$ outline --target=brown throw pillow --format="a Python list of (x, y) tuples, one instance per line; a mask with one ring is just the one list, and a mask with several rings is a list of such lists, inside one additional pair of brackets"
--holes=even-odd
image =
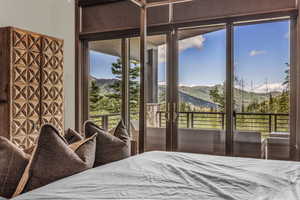
[(13, 144), (7, 139), (3, 137), (0, 137), (0, 197), (11, 198), (16, 188), (29, 161), (29, 156), (26, 155), (26, 154)]
[(94, 163), (95, 158), (96, 142), (96, 134), (92, 135), (88, 138), (72, 148), (68, 146), (67, 142), (65, 140), (53, 126), (47, 124), (42, 127), (40, 133), (36, 147), (16, 190), (13, 196), (16, 196), (20, 194), (34, 189), (48, 184), (52, 182), (60, 179), (83, 171), (92, 168)]
[(120, 122), (115, 130), (114, 134), (112, 135), (106, 132), (91, 121), (87, 121), (86, 123), (85, 121), (84, 128), (85, 136), (88, 137), (95, 133), (98, 133), (97, 138), (97, 144), (96, 149), (95, 162), (94, 167), (95, 167), (112, 162), (120, 160), (126, 158), (130, 156), (130, 138), (127, 130), (122, 120)]
[(84, 139), (79, 133), (72, 129), (69, 129), (65, 131), (65, 133), (64, 137), (68, 143), (68, 144), (72, 144), (82, 140)]

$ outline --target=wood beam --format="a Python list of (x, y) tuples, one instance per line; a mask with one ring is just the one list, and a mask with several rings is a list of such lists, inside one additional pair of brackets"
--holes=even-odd
[(290, 76), (290, 108), (291, 108), (289, 112), (290, 117), (289, 121), (290, 137), (290, 159), (293, 160), (297, 160), (297, 125), (298, 120), (297, 119), (297, 106), (298, 108), (297, 98), (298, 94), (297, 77), (298, 68), (297, 63), (297, 18), (291, 18), (290, 23)]
[(234, 78), (233, 49), (233, 24), (231, 23), (227, 23), (226, 28), (227, 32), (226, 33), (227, 40), (226, 38), (226, 103), (225, 101), (226, 109), (225, 107), (226, 113), (226, 133), (225, 148), (225, 152), (227, 156), (232, 156), (234, 147), (233, 144), (233, 138), (234, 127), (233, 123), (234, 107), (234, 103), (233, 99), (234, 91), (233, 86), (234, 82)]
[(82, 95), (83, 97), (82, 90), (82, 67), (83, 62), (82, 58), (83, 44), (82, 40), (80, 40), (79, 35), (81, 31), (82, 23), (81, 21), (82, 17), (82, 9), (79, 5), (78, 0), (76, 0), (75, 5), (75, 128), (78, 132), (81, 131), (82, 127), (81, 127), (83, 120), (82, 114), (83, 112), (83, 106)]
[(129, 118), (130, 113), (129, 106), (129, 78), (130, 58), (130, 43), (128, 38), (123, 38), (122, 41), (122, 85), (122, 109), (121, 113), (122, 115), (122, 119), (124, 122), (127, 128), (129, 129), (130, 125)]
[(143, 153), (145, 149), (145, 145), (147, 144), (146, 137), (147, 139), (146, 135), (147, 128), (146, 130), (147, 118), (146, 113), (147, 106), (146, 101), (147, 97), (146, 86), (145, 73), (146, 75), (146, 69), (147, 39), (147, 9), (144, 5), (144, 7), (141, 7), (140, 12), (140, 75), (140, 98), (139, 127), (139, 153)]
[(192, 0), (165, 0), (163, 1), (148, 3), (146, 5), (147, 8), (156, 7), (170, 5), (184, 3), (194, 1)]
[(130, 2), (131, 2), (139, 7), (141, 7), (141, 8), (146, 6), (146, 2), (143, 0), (130, 0)]
[[(296, 74), (294, 75), (292, 74), (292, 70), (290, 76), (295, 78), (296, 84), (295, 82), (296, 86), (295, 88), (297, 93), (293, 95), (296, 96), (295, 102), (291, 102), (291, 109), (296, 109), (296, 118), (293, 123), (296, 123), (296, 129), (295, 134), (297, 134), (293, 137), (296, 137), (296, 147), (295, 145), (296, 151), (296, 160), (300, 162), (300, 131), (300, 122), (299, 124), (300, 116), (300, 99), (299, 92), (298, 92), (300, 88), (300, 58), (299, 54), (300, 48), (300, 22), (299, 18), (300, 10), (300, 5), (298, 2), (298, 17), (295, 17), (294, 19), (296, 23), (296, 27), (293, 26), (293, 30), (290, 31), (295, 32), (291, 36), (292, 39), (294, 39), (290, 41), (297, 44), (292, 45), (294, 46), (294, 54), (293, 52), (294, 58), (295, 70)], [(291, 93), (296, 91), (292, 91), (292, 87), (291, 89)], [(293, 104), (295, 105), (293, 107), (292, 103)]]

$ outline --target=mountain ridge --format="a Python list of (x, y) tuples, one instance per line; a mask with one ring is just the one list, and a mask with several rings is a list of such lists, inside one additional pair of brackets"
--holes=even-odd
[[(219, 106), (215, 103), (214, 103), (209, 94), (211, 90), (217, 87), (220, 92), (224, 90), (224, 86), (219, 84), (214, 86), (179, 86), (179, 99), (181, 102), (185, 102), (193, 105), (198, 107), (215, 108)], [(267, 100), (271, 95), (276, 96), (280, 94), (280, 92), (260, 93), (251, 92), (235, 88), (234, 87), (235, 98), (235, 102), (239, 102), (238, 105), (244, 104), (245, 106), (249, 105), (253, 101), (261, 102)], [(90, 80), (94, 80), (100, 88), (102, 92), (114, 92), (108, 86), (112, 84), (118, 79), (101, 79), (93, 77), (90, 77)], [(166, 85), (159, 85), (159, 92), (160, 94), (164, 93), (166, 89)]]

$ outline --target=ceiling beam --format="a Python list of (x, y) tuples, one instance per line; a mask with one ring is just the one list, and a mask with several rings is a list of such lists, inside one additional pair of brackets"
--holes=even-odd
[(192, 0), (163, 0), (163, 1), (148, 3), (146, 5), (147, 8), (156, 7), (168, 5), (172, 5), (177, 4), (189, 2), (194, 1)]
[[(148, 8), (162, 6), (173, 4), (177, 4), (181, 3), (190, 2), (194, 0), (163, 0), (158, 2), (146, 3), (146, 1), (144, 0), (131, 0), (129, 1), (140, 7), (145, 6)], [(106, 4), (119, 2), (123, 1), (127, 1), (125, 0), (78, 0), (78, 5), (82, 7), (84, 7), (96, 5)]]
[(141, 8), (146, 6), (146, 2), (143, 0), (131, 0), (129, 1)]

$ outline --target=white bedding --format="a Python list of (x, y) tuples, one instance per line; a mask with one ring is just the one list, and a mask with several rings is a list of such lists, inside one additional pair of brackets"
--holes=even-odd
[(17, 200), (34, 200), (38, 199), (57, 200), (64, 200), (68, 199), (79, 200), (114, 199), (176, 199), (219, 200), (223, 199), (230, 200), (300, 200), (300, 163), (296, 162), (274, 161), (216, 156), (169, 152), (149, 152), (143, 154), (86, 171), (82, 173), (69, 177), (15, 198)]

